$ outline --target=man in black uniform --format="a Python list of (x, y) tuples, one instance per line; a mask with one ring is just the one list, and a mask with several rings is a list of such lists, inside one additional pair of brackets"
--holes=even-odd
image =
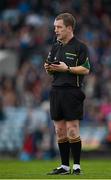
[(61, 158), (61, 166), (55, 169), (51, 173), (47, 173), (51, 175), (56, 174), (71, 174), (71, 169), (69, 163), (69, 155), (71, 150), (74, 163), (73, 165), (73, 169), (72, 173), (76, 175), (80, 174), (81, 169), (80, 166), (81, 144), (80, 131), (79, 133), (80, 127), (80, 122), (83, 118), (83, 104), (85, 97), (85, 93), (81, 90), (83, 81), (84, 75), (89, 73), (90, 68), (88, 51), (86, 45), (81, 42), (75, 37), (74, 32), (76, 22), (74, 17), (68, 13), (64, 13), (57, 16), (54, 22), (55, 32), (57, 38), (57, 42), (55, 42), (49, 55), (44, 66), (47, 73), (53, 75), (52, 88), (50, 94), (50, 111), (52, 120), (54, 120), (54, 124), (56, 133), (57, 140)]

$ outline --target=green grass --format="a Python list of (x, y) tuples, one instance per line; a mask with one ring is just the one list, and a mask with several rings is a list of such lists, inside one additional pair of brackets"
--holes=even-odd
[(111, 160), (109, 159), (105, 160), (101, 159), (97, 160), (93, 159), (94, 160), (90, 159), (86, 160), (82, 160), (81, 162), (82, 170), (83, 173), (82, 174), (78, 176), (70, 175), (47, 175), (45, 174), (54, 168), (59, 165), (59, 162), (55, 160), (51, 161), (46, 160), (46, 161), (41, 160), (43, 161), (38, 160), (29, 162), (23, 162), (15, 160), (1, 160), (0, 163), (0, 179), (111, 179)]

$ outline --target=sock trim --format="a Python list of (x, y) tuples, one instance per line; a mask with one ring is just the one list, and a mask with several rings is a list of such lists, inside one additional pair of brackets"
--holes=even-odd
[(68, 138), (66, 137), (67, 138), (60, 139), (59, 138), (58, 143), (63, 143), (68, 142)]
[(81, 141), (80, 136), (75, 138), (70, 138), (69, 141), (69, 143), (76, 143)]

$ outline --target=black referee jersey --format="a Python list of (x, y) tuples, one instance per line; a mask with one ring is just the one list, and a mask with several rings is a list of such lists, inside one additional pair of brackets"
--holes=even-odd
[[(73, 37), (67, 44), (63, 45), (62, 43), (58, 42), (55, 43), (52, 47), (50, 54), (50, 61), (52, 61), (52, 62), (56, 60), (61, 61), (67, 64), (68, 66), (73, 67), (79, 66), (83, 66), (89, 69), (90, 69), (89, 56), (88, 49), (86, 45), (77, 39), (78, 38)], [(84, 75), (81, 75), (68, 72), (54, 72), (53, 74), (53, 78), (52, 85), (53, 87), (58, 86), (62, 87), (66, 86), (71, 87), (81, 87), (83, 82)]]

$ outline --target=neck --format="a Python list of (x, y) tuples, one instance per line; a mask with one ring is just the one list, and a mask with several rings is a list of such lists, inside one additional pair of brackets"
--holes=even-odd
[(63, 44), (67, 44), (74, 36), (74, 34), (72, 32), (70, 35), (66, 37), (67, 38), (62, 41)]

